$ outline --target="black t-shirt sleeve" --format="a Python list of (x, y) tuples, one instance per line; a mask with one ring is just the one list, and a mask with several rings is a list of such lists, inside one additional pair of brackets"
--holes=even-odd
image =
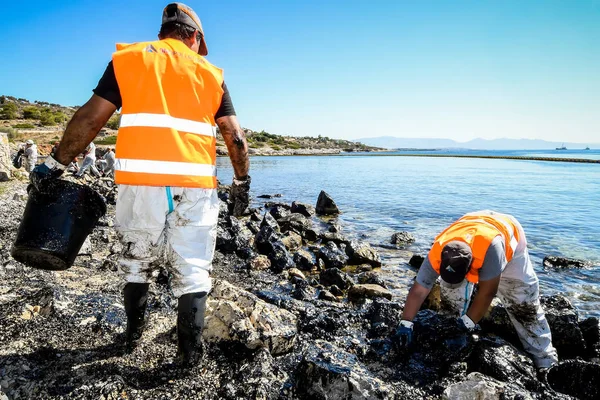
[(122, 104), (122, 100), (116, 77), (112, 61), (110, 61), (103, 75), (98, 83), (97, 87), (93, 90), (94, 94), (101, 97), (115, 105), (117, 109), (121, 108)]
[(235, 116), (236, 114), (231, 98), (230, 94), (226, 85), (224, 81), (222, 88), (224, 92), (222, 97), (221, 104), (218, 110), (215, 115), (215, 119), (226, 116)]

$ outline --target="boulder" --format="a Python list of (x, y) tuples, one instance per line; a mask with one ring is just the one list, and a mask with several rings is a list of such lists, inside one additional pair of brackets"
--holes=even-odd
[(289, 231), (282, 237), (281, 241), (289, 251), (293, 252), (299, 250), (302, 246), (302, 238), (299, 234), (295, 233), (297, 232)]
[(272, 194), (261, 194), (263, 195), (258, 195), (257, 198), (266, 199), (278, 198), (282, 197), (282, 194), (276, 194), (270, 195)]
[[(348, 275), (337, 268), (329, 268), (320, 272), (320, 283), (326, 286), (332, 286), (334, 285), (342, 289), (346, 289), (353, 285), (353, 281)], [(339, 293), (335, 293), (332, 288), (329, 290), (335, 295), (339, 295)]]
[(328, 226), (327, 228), (328, 232), (336, 233), (340, 233), (341, 231), (341, 226), (335, 222), (329, 221)]
[(381, 260), (379, 255), (368, 243), (355, 241), (351, 241), (346, 248), (346, 252), (349, 257), (349, 262), (352, 264), (361, 264), (366, 263), (371, 265), (376, 268), (381, 267)]
[(204, 339), (210, 342), (232, 342), (237, 343), (251, 350), (265, 348), (273, 355), (282, 354), (292, 349), (295, 342), (297, 333), (296, 324), (296, 317), (288, 311), (267, 303), (250, 293), (234, 286), (223, 280), (215, 280), (207, 305), (205, 327), (203, 334)]
[[(343, 296), (344, 294), (343, 290), (341, 288), (334, 284), (329, 287), (329, 291), (335, 296)], [(352, 282), (349, 284), (353, 284)]]
[(552, 368), (548, 371), (547, 380), (549, 386), (554, 390), (577, 398), (583, 400), (597, 400), (600, 393), (600, 364), (593, 363), (577, 360), (569, 360), (560, 363)]
[(272, 245), (272, 251), (267, 255), (271, 263), (271, 269), (276, 272), (280, 272), (294, 267), (294, 263), (290, 255), (285, 246), (282, 242), (273, 242)]
[(325, 191), (321, 191), (318, 197), (315, 209), (317, 215), (336, 215), (340, 213), (340, 211), (335, 202)]
[(366, 317), (370, 322), (371, 326), (369, 332), (369, 337), (391, 337), (397, 329), (402, 319), (403, 305), (396, 302), (391, 302), (382, 298), (378, 298), (373, 300), (367, 311)]
[(386, 285), (382, 278), (381, 278), (380, 274), (370, 271), (368, 272), (363, 272), (357, 275), (356, 277), (358, 281), (359, 284), (373, 284), (378, 285), (386, 289)]
[(288, 206), (286, 204), (285, 206), (277, 204), (269, 208), (268, 211), (276, 220), (289, 216), (291, 213)]
[(594, 266), (591, 262), (583, 260), (576, 259), (556, 256), (546, 256), (543, 260), (544, 267), (553, 268), (584, 268)]
[(279, 219), (278, 222), (282, 233), (291, 231), (295, 232), (304, 237), (307, 230), (311, 228), (312, 222), (301, 214), (294, 213), (287, 216)]
[(298, 213), (306, 217), (312, 217), (315, 213), (315, 208), (312, 206), (304, 203), (296, 202), (292, 202), (290, 211), (293, 213)]
[(276, 232), (280, 232), (280, 227), (274, 216), (269, 212), (266, 212), (262, 220), (260, 227), (269, 226), (272, 230)]
[(261, 254), (268, 255), (273, 251), (274, 247), (273, 248), (274, 243), (280, 243), (280, 236), (278, 232), (271, 226), (267, 224), (263, 224), (258, 232), (255, 237), (254, 244), (257, 251)]
[(340, 269), (344, 267), (348, 261), (348, 257), (345, 252), (338, 248), (336, 244), (332, 242), (328, 242), (328, 243), (320, 248), (318, 252), (318, 258), (323, 260), (325, 264), (326, 268), (336, 268)]
[(313, 253), (303, 249), (299, 249), (293, 256), (293, 260), (297, 267), (301, 270), (307, 271), (311, 271), (316, 269), (316, 263), (315, 256)]
[(378, 298), (385, 298), (391, 301), (392, 297), (392, 293), (388, 290), (381, 286), (376, 284), (356, 284), (349, 288), (348, 295), (349, 300), (354, 302), (361, 301), (367, 298), (371, 299)]
[(299, 398), (332, 399), (393, 399), (392, 389), (381, 380), (373, 375), (370, 371), (361, 364), (355, 355), (347, 352), (325, 341), (317, 340), (304, 354), (295, 371), (295, 382), (294, 393)]
[(414, 268), (419, 269), (424, 261), (425, 259), (425, 257), (423, 255), (419, 254), (413, 254), (409, 261), (409, 265)]
[(464, 381), (452, 384), (445, 389), (442, 398), (446, 400), (469, 400), (473, 399), (484, 400), (517, 399), (524, 400), (534, 400), (529, 392), (519, 386), (497, 380), (484, 375), (478, 372), (473, 372), (468, 375)]
[(291, 280), (293, 278), (298, 278), (302, 280), (306, 280), (306, 277), (299, 269), (295, 268), (291, 268), (288, 270), (288, 274)]
[(545, 311), (545, 314), (551, 330), (552, 336), (552, 342), (557, 351), (559, 359), (569, 359), (586, 355), (586, 343), (578, 323), (578, 315), (577, 311), (569, 300), (565, 297), (561, 295), (547, 296), (541, 297), (541, 302)]
[(477, 341), (468, 359), (469, 370), (480, 372), (493, 378), (505, 382), (516, 382), (526, 387), (534, 387), (538, 385), (535, 367), (530, 357), (500, 337), (492, 336), (490, 337), (484, 337)]
[(415, 241), (415, 237), (410, 233), (405, 231), (400, 231), (402, 232), (397, 232), (391, 235), (391, 243), (399, 246), (403, 246), (414, 242)]
[(310, 228), (309, 228), (305, 230), (302, 235), (303, 239), (312, 242), (316, 241), (318, 239), (318, 235), (316, 231), (314, 229)]
[(0, 182), (4, 182), (9, 180), (11, 176), (11, 169), (12, 161), (10, 151), (9, 143), (7, 134), (3, 132), (0, 132)]
[(588, 351), (586, 359), (596, 359), (600, 358), (600, 320), (596, 317), (590, 317), (578, 323), (587, 347)]

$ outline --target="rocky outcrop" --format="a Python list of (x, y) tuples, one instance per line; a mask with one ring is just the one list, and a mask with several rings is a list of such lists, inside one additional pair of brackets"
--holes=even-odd
[(336, 215), (340, 213), (340, 211), (334, 200), (324, 191), (321, 191), (318, 197), (315, 209), (317, 215), (327, 216), (330, 215)]
[(568, 359), (586, 355), (586, 343), (578, 323), (579, 318), (577, 311), (569, 300), (565, 297), (561, 295), (553, 295), (555, 296), (542, 297), (541, 302), (552, 333), (552, 342), (558, 353), (559, 359)]
[(328, 242), (327, 244), (321, 247), (318, 252), (318, 258), (323, 260), (326, 268), (336, 268), (341, 269), (346, 265), (348, 261), (348, 257), (345, 252), (341, 249), (333, 242)]
[(391, 388), (375, 376), (363, 365), (359, 361), (356, 356), (345, 351), (325, 341), (317, 340), (305, 353), (295, 372), (295, 393), (299, 398), (331, 399), (394, 399), (393, 393)]
[(590, 317), (578, 323), (583, 336), (586, 343), (588, 359), (595, 359), (596, 362), (600, 362), (600, 322), (598, 318), (594, 317)]
[(307, 204), (294, 201), (295, 202), (292, 202), (290, 211), (293, 213), (298, 213), (304, 216), (309, 218), (313, 216), (315, 213), (315, 208), (312, 206)]
[(544, 267), (551, 268), (568, 268), (566, 269), (575, 268), (583, 268), (592, 267), (594, 264), (588, 261), (571, 258), (555, 256), (546, 256), (543, 260)]
[(404, 231), (400, 231), (402, 232), (397, 232), (391, 235), (391, 243), (396, 245), (399, 246), (404, 246), (414, 242), (415, 241), (415, 237), (411, 233)]
[(356, 284), (349, 288), (348, 297), (350, 301), (356, 302), (361, 301), (365, 299), (384, 298), (390, 300), (392, 299), (392, 293), (388, 290), (381, 286), (376, 284)]
[(363, 242), (351, 241), (346, 248), (346, 253), (349, 257), (349, 263), (354, 264), (362, 264), (364, 263), (369, 264), (376, 268), (381, 267), (381, 260), (379, 254), (367, 243)]
[(231, 342), (238, 343), (251, 350), (265, 348), (273, 355), (285, 353), (293, 347), (296, 339), (296, 317), (288, 311), (267, 303), (250, 293), (240, 289), (224, 281), (216, 280), (207, 305), (206, 318), (206, 327), (202, 336), (209, 342)]
[(600, 364), (590, 363), (578, 360), (569, 360), (558, 364), (550, 369), (547, 376), (547, 381), (550, 387), (557, 392), (566, 394), (582, 400), (597, 400), (600, 393)]
[(412, 267), (418, 269), (420, 268), (426, 257), (420, 254), (415, 254), (411, 256), (411, 257), (408, 264)]
[[(320, 283), (326, 286), (337, 286), (338, 288), (345, 289), (349, 288), (353, 283), (352, 279), (348, 275), (337, 268), (329, 268), (325, 270), (320, 272)], [(335, 295), (336, 293), (331, 292)]]
[(11, 167), (12, 163), (9, 144), (8, 137), (6, 133), (0, 132), (0, 182), (8, 181), (11, 177)]

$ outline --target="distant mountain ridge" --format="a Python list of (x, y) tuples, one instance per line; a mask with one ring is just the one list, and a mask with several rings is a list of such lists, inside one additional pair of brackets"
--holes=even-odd
[[(563, 145), (563, 142), (558, 142), (533, 139), (493, 139), (491, 140), (479, 138), (464, 142), (458, 142), (450, 139), (436, 138), (403, 138), (391, 136), (383, 136), (379, 137), (355, 139), (355, 141), (371, 146), (392, 149), (404, 148), (415, 149), (431, 149), (458, 148), (482, 150), (537, 150), (554, 149)], [(564, 142), (564, 146), (571, 150), (583, 149), (587, 146), (597, 149), (600, 148), (600, 143), (584, 143)]]

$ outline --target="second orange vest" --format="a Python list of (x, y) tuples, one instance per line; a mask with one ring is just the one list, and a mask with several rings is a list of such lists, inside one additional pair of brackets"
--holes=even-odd
[(517, 227), (508, 216), (501, 214), (497, 214), (491, 215), (483, 214), (481, 215), (468, 215), (464, 216), (452, 224), (437, 236), (431, 249), (428, 258), (434, 270), (439, 274), (440, 272), (442, 250), (448, 242), (456, 240), (467, 243), (471, 249), (472, 253), (472, 264), (465, 278), (470, 282), (478, 284), (479, 278), (479, 270), (482, 266), (488, 249), (492, 242), (497, 236), (501, 236), (504, 240), (505, 254), (507, 262), (511, 261), (515, 250), (519, 240), (519, 231)]
[(191, 50), (181, 41), (174, 39), (166, 39), (157, 41), (138, 43), (130, 45), (117, 45), (117, 49), (112, 58), (116, 77), (122, 99), (122, 112), (116, 147), (115, 181), (119, 184), (150, 186), (176, 186), (183, 187), (216, 188), (216, 130), (214, 116), (221, 104), (223, 79), (222, 71)]

